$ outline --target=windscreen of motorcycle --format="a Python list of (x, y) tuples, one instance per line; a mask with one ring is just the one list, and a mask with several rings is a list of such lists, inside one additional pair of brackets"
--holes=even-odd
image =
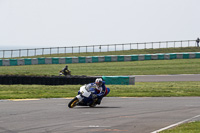
[(91, 94), (91, 92), (87, 91), (85, 86), (81, 86), (83, 87), (80, 87), (80, 91), (84, 97), (89, 97)]

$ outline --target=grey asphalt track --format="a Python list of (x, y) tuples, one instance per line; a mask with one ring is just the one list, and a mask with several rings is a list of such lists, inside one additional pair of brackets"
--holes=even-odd
[(0, 133), (121, 133), (119, 132), (128, 133), (149, 133), (179, 122), (186, 120), (195, 117), (196, 120), (200, 120), (200, 97), (156, 97), (152, 98), (148, 97), (140, 98), (127, 98), (105, 97), (103, 100), (101, 105), (94, 108), (84, 107), (76, 107), (72, 109), (68, 109), (67, 105), (71, 99), (44, 99), (28, 101), (14, 101), (0, 100)]
[(200, 81), (200, 74), (179, 74), (175, 75), (134, 75), (135, 77), (135, 82), (156, 82), (171, 81)]

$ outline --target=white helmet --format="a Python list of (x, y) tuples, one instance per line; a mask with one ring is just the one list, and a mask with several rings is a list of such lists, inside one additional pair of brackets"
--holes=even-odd
[(97, 86), (101, 86), (102, 84), (102, 80), (103, 82), (102, 78), (97, 78), (95, 81), (95, 82)]

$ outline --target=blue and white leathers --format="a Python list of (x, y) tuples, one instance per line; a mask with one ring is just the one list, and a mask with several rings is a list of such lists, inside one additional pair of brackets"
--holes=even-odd
[(110, 91), (110, 89), (105, 86), (105, 81), (102, 81), (102, 85), (101, 86), (97, 86), (95, 83), (91, 83), (87, 85), (89, 88), (95, 88), (96, 93), (98, 98), (102, 98), (107, 95)]

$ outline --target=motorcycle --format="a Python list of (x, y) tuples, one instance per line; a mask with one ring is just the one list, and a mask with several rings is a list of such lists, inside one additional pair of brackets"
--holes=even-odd
[(59, 76), (63, 75), (66, 76), (71, 76), (71, 71), (67, 70), (69, 71), (65, 72), (61, 70), (60, 72), (59, 70)]
[(83, 85), (85, 86), (81, 86), (77, 96), (69, 102), (68, 106), (69, 108), (73, 108), (78, 105), (79, 106), (87, 106), (94, 107), (97, 105), (96, 101), (97, 103), (97, 98), (98, 97), (94, 98), (95, 97), (97, 93), (95, 89), (96, 88), (88, 88), (87, 85)]

